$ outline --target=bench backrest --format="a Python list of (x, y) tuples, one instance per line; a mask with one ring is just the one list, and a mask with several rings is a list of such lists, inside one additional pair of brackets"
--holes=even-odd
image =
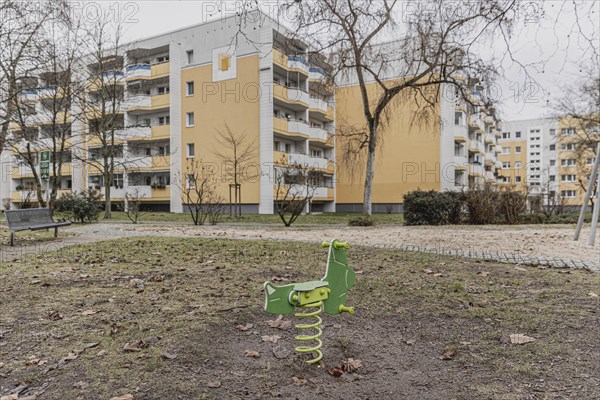
[(34, 208), (30, 209), (8, 210), (4, 211), (10, 229), (26, 228), (30, 226), (36, 226), (54, 222), (50, 210), (47, 208)]

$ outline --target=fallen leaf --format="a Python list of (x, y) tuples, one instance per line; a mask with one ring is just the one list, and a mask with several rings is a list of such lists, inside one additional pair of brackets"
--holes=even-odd
[(593, 298), (597, 298), (600, 296), (597, 293), (591, 292), (587, 294), (589, 295), (589, 296)]
[(104, 356), (107, 352), (106, 350), (102, 350), (100, 351), (95, 355), (98, 357)]
[(274, 356), (278, 359), (283, 359), (288, 357), (291, 353), (290, 347), (282, 345), (279, 345), (274, 347), (272, 351), (273, 351)]
[(85, 310), (87, 311), (83, 311), (82, 314), (84, 316), (93, 315), (97, 313), (97, 311), (93, 310)]
[(436, 273), (432, 275), (435, 277), (441, 277), (444, 275), (441, 273)]
[(464, 346), (472, 345), (471, 344), (471, 342), (465, 341), (461, 341), (460, 344)]
[(339, 367), (333, 367), (328, 370), (328, 372), (329, 374), (335, 377), (339, 377), (342, 376), (344, 371)]
[(37, 365), (40, 361), (40, 359), (34, 356), (30, 356), (25, 363), (25, 365)]
[(207, 385), (210, 388), (219, 388), (221, 386), (221, 382), (219, 381), (209, 381)]
[(162, 357), (169, 360), (175, 359), (177, 356), (177, 355), (170, 353), (166, 352), (161, 354)]
[(510, 340), (512, 344), (519, 344), (519, 345), (528, 343), (536, 341), (536, 339), (522, 334), (511, 334), (510, 336)]
[(354, 359), (350, 358), (347, 360), (342, 362), (342, 370), (345, 372), (352, 373), (356, 371), (363, 366), (362, 361), (358, 359)]
[(120, 396), (111, 398), (110, 400), (134, 400), (134, 399), (133, 395), (129, 394), (128, 394)]
[(457, 354), (457, 350), (455, 349), (447, 349), (442, 355), (440, 358), (443, 360), (452, 360), (455, 356)]
[(481, 271), (476, 274), (479, 275), (483, 277), (487, 277), (490, 273), (488, 272)]
[(302, 379), (294, 376), (292, 379), (294, 385), (303, 385), (307, 383), (307, 381), (306, 379)]
[(424, 269), (421, 271), (427, 274), (433, 274), (434, 272), (433, 270), (429, 269)]
[(237, 329), (241, 331), (247, 331), (252, 328), (253, 328), (254, 325), (250, 323), (248, 323), (244, 325), (237, 325)]
[(72, 352), (69, 352), (67, 356), (62, 359), (62, 361), (66, 362), (74, 360), (78, 358), (78, 355), (76, 353)]
[(100, 344), (97, 342), (93, 342), (95, 343), (88, 343), (84, 344), (84, 348), (87, 349), (94, 348), (98, 346)]
[(284, 321), (282, 315), (280, 315), (274, 320), (269, 320), (268, 323), (272, 328), (276, 328), (282, 330), (286, 330), (292, 327), (290, 326), (292, 325), (290, 321)]
[(252, 351), (246, 350), (245, 353), (245, 357), (258, 358), (260, 358), (260, 353), (256, 351)]
[(48, 314), (49, 319), (53, 321), (61, 320), (65, 317), (62, 314), (57, 311), (53, 311)]
[(127, 351), (138, 352), (142, 350), (142, 348), (146, 346), (145, 342), (142, 340), (138, 340), (138, 341), (130, 343), (126, 343), (124, 347), (123, 346), (123, 350)]
[(415, 344), (415, 340), (405, 340), (404, 343), (408, 345), (413, 345)]
[(527, 271), (527, 269), (520, 267), (515, 267), (515, 270), (522, 271)]
[(281, 339), (281, 336), (276, 335), (268, 336), (270, 335), (266, 335), (261, 337), (262, 339), (262, 341), (267, 342), (277, 343), (278, 340)]

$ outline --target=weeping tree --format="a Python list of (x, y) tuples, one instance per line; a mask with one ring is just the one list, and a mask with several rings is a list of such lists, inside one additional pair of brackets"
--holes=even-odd
[[(316, 1), (288, 0), (282, 9), (287, 21), (293, 21), (295, 34), (300, 38), (311, 38), (312, 51), (317, 53), (328, 52), (333, 54), (330, 61), (337, 82), (357, 84), (359, 88), (365, 127), (344, 129), (338, 122), (337, 135), (347, 144), (343, 150), (347, 159), (362, 157), (365, 176), (363, 210), (366, 214), (372, 214), (372, 194), (377, 150), (382, 140), (385, 126), (396, 100), (401, 97), (418, 103), (420, 112), (406, 117), (426, 119), (439, 102), (444, 88), (449, 87), (467, 102), (472, 102), (465, 85), (471, 78), (490, 83), (496, 74), (494, 66), (482, 61), (476, 50), (488, 40), (508, 37), (517, 4), (517, 0), (479, 0), (463, 5), (454, 1), (432, 0), (427, 2), (427, 12), (418, 9), (424, 2), (404, 2), (397, 0), (322, 0)], [(473, 106), (491, 106), (489, 100), (484, 97)]]

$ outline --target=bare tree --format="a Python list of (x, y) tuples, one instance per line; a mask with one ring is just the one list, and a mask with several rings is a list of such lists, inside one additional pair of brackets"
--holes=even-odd
[(124, 65), (123, 48), (121, 41), (123, 33), (123, 27), (121, 23), (115, 23), (112, 19), (109, 11), (105, 10), (98, 17), (97, 21), (86, 33), (86, 50), (89, 54), (85, 57), (86, 67), (86, 72), (82, 78), (88, 83), (87, 90), (80, 93), (84, 111), (84, 121), (88, 127), (87, 151), (83, 151), (77, 157), (88, 166), (88, 174), (92, 171), (97, 171), (102, 179), (99, 186), (103, 185), (104, 207), (104, 219), (110, 219), (112, 214), (111, 189), (115, 180), (115, 171), (119, 168), (126, 168), (124, 161), (120, 161), (123, 155), (123, 146), (119, 141), (118, 135), (119, 131), (125, 128), (123, 111), (121, 107), (124, 99), (124, 78), (123, 69)]
[[(600, 138), (600, 66), (597, 59), (595, 62), (581, 66), (582, 76), (575, 84), (564, 87), (562, 95), (553, 106), (554, 114), (565, 127), (559, 132), (560, 136), (559, 145), (571, 150), (576, 163), (577, 175), (577, 183), (585, 193), (589, 182), (588, 178), (590, 174)], [(594, 201), (591, 196), (590, 201), (593, 208)]]
[(220, 148), (214, 149), (214, 153), (221, 162), (224, 170), (224, 176), (230, 183), (229, 194), (230, 192), (230, 215), (232, 215), (231, 205), (232, 205), (231, 193), (232, 189), (234, 193), (233, 202), (235, 213), (238, 217), (242, 213), (241, 206), (242, 202), (241, 197), (241, 184), (245, 181), (250, 178), (246, 173), (245, 168), (254, 158), (256, 153), (254, 145), (247, 136), (246, 132), (238, 133), (233, 132), (226, 122), (224, 130), (217, 129), (218, 134), (217, 139)]
[(143, 200), (145, 196), (137, 188), (132, 191), (125, 192), (125, 200), (123, 206), (123, 211), (131, 222), (134, 224), (138, 223), (139, 219), (144, 213), (142, 209)]
[(186, 167), (185, 179), (176, 179), (177, 185), (182, 195), (182, 203), (187, 206), (194, 225), (204, 225), (208, 217), (210, 224), (216, 224), (219, 220), (219, 216), (222, 212), (223, 206), (223, 200), (217, 191), (217, 180), (214, 172), (209, 169), (199, 160), (188, 160)]
[[(38, 38), (39, 44), (37, 70), (31, 72), (30, 76), (21, 78), (18, 82), (19, 95), (14, 98), (12, 115), (13, 129), (5, 143), (32, 172), (37, 199), (40, 206), (48, 206), (52, 211), (62, 183), (63, 173), (63, 165), (72, 161), (71, 153), (72, 127), (76, 112), (72, 105), (74, 92), (78, 93), (84, 89), (80, 82), (74, 81), (73, 77), (79, 65), (81, 40), (78, 22), (71, 19), (55, 19), (42, 28), (43, 36)], [(44, 174), (36, 168), (40, 162), (40, 149), (47, 149), (50, 155), (48, 171)], [(49, 180), (47, 197), (45, 191), (45, 180)]]
[(274, 171), (274, 192), (275, 207), (280, 218), (286, 227), (290, 227), (307, 208), (315, 194), (316, 186), (314, 180), (315, 170), (309, 167), (299, 165), (291, 164), (281, 161)]
[[(315, 52), (329, 51), (335, 54), (331, 61), (336, 79), (356, 82), (359, 86), (365, 125), (364, 130), (349, 133), (358, 138), (354, 153), (366, 152), (363, 210), (367, 215), (372, 213), (372, 189), (375, 172), (376, 151), (380, 143), (390, 109), (399, 95), (418, 103), (420, 111), (413, 118), (427, 119), (428, 112), (439, 103), (443, 86), (454, 87), (464, 99), (470, 101), (464, 82), (474, 78), (488, 82), (494, 76), (494, 68), (482, 62), (475, 52), (475, 46), (492, 33), (497, 32), (497, 37), (506, 37), (516, 1), (494, 0), (480, 0), (463, 4), (441, 0), (427, 1), (427, 12), (417, 12), (410, 16), (402, 7), (408, 3), (397, 0), (368, 0), (346, 1), (333, 0), (305, 1), (289, 0), (284, 8), (289, 20), (295, 21), (295, 31), (299, 37), (310, 37)], [(378, 44), (391, 37), (398, 37), (399, 16), (409, 19), (403, 21), (406, 34), (397, 42)], [(489, 105), (489, 100), (483, 99), (475, 105)], [(343, 137), (344, 133), (338, 125), (338, 135)], [(462, 7), (454, 12), (447, 11), (453, 7)]]

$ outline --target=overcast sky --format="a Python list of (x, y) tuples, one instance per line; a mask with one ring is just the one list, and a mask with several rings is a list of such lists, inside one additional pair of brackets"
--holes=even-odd
[[(502, 65), (504, 79), (500, 84), (498, 92), (494, 97), (501, 102), (501, 115), (503, 119), (525, 119), (550, 116), (552, 111), (547, 104), (559, 95), (564, 88), (577, 79), (581, 63), (589, 63), (593, 57), (587, 39), (592, 41), (597, 50), (600, 46), (599, 42), (600, 22), (600, 1), (596, 0), (581, 1), (575, 9), (571, 1), (558, 0), (554, 1), (522, 0), (511, 43), (513, 57), (521, 63), (529, 65), (528, 72), (536, 83), (523, 88), (527, 79), (522, 68), (504, 56)], [(229, 15), (236, 10), (228, 0), (221, 9), (221, 14), (213, 15), (217, 1), (188, 0), (120, 1), (109, 0), (101, 2), (111, 7), (127, 25), (127, 39), (131, 40), (150, 36), (213, 19), (222, 15)], [(497, 44), (491, 47), (486, 57), (500, 58), (506, 54), (503, 42), (499, 38)], [(80, 2), (83, 9), (89, 12), (95, 3), (91, 2)], [(263, 4), (266, 8), (275, 9), (273, 0), (267, 0)]]

